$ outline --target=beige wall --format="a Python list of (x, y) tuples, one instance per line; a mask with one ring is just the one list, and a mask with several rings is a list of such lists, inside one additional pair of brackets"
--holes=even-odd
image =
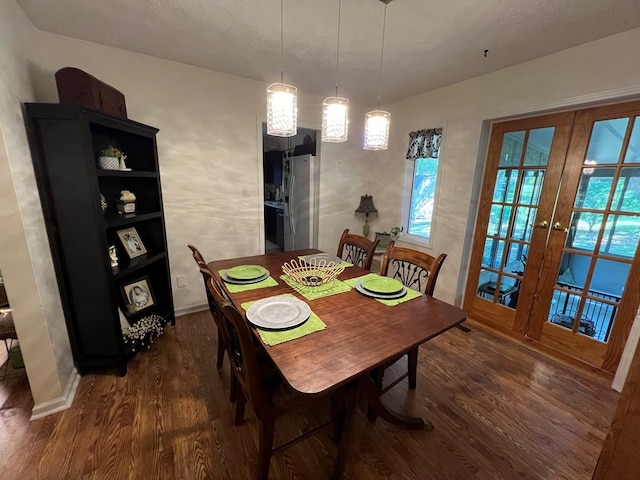
[(35, 30), (13, 2), (2, 2), (0, 6), (0, 125), (2, 135), (0, 142), (0, 262), (15, 323), (35, 405), (34, 414), (44, 410), (51, 411), (65, 407), (72, 396), (75, 376), (66, 328), (60, 302), (29, 152), (20, 103), (33, 100), (29, 71), (29, 56), (35, 45)]
[[(3, 214), (19, 224), (18, 205), (29, 232), (11, 241), (12, 259), (0, 256), (0, 266), (22, 257), (22, 268), (12, 267), (6, 273), (10, 297), (34, 295), (36, 282), (42, 304), (56, 304), (56, 292), (43, 230), (18, 102), (30, 100), (57, 102), (54, 72), (65, 65), (81, 68), (125, 93), (129, 117), (160, 128), (158, 141), (172, 276), (187, 275), (188, 288), (174, 289), (176, 308), (182, 312), (205, 304), (204, 290), (186, 245), (194, 242), (209, 260), (260, 253), (262, 227), (261, 176), (259, 123), (264, 119), (265, 84), (33, 30), (12, 2), (0, 5), (0, 36), (23, 35), (19, 40), (1, 38), (0, 55), (11, 76), (0, 88), (4, 108), (0, 117), (14, 180), (13, 192), (3, 193)], [(443, 166), (433, 251), (449, 253), (435, 296), (459, 303), (466, 269), (466, 254), (476, 208), (473, 190), (481, 172), (483, 121), (639, 93), (640, 64), (634, 61), (640, 46), (640, 29), (389, 105), (392, 115), (391, 148), (385, 152), (365, 152), (361, 148), (364, 106), (353, 106), (349, 143), (321, 145), (320, 248), (332, 252), (344, 227), (359, 231), (362, 223), (352, 214), (362, 194), (372, 194), (380, 216), (372, 219), (372, 231), (386, 230), (400, 223), (407, 133), (415, 129), (442, 126), (446, 129), (442, 156)], [(23, 336), (68, 364), (68, 346), (63, 344), (59, 308), (46, 308)], [(319, 129), (321, 98), (299, 93), (300, 126)], [(24, 266), (44, 266), (42, 274), (23, 274)], [(0, 148), (0, 170), (9, 167)], [(24, 50), (16, 56), (11, 50), (19, 45)], [(242, 184), (247, 186), (249, 197), (242, 197)], [(32, 83), (34, 94), (23, 90)], [(24, 275), (31, 280), (18, 281)]]

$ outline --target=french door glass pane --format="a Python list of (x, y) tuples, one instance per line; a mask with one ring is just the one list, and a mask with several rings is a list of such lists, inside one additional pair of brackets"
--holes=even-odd
[(524, 143), (525, 131), (519, 131), (517, 132), (508, 132), (504, 134), (499, 164), (500, 167), (517, 166), (520, 164), (520, 156), (521, 158)]
[(533, 224), (536, 217), (537, 208), (521, 207), (516, 208), (516, 215), (511, 238), (526, 241), (530, 241), (532, 232)]
[(509, 168), (511, 169), (499, 169), (496, 176), (494, 191), (493, 202), (511, 203), (513, 201), (516, 189), (518, 177), (518, 169)]
[(628, 212), (640, 212), (640, 168), (634, 168), (626, 167), (621, 169), (620, 177), (619, 177), (611, 207), (612, 210)]
[(597, 258), (589, 289), (590, 294), (592, 291), (597, 292), (598, 296), (607, 295), (615, 299), (615, 301), (619, 301), (623, 291), (628, 275), (630, 268), (630, 264), (602, 258)]
[(565, 247), (585, 250), (591, 252), (595, 252), (599, 232), (603, 221), (604, 215), (599, 213), (583, 212), (573, 212), (572, 227), (566, 239)]
[(548, 164), (548, 160), (554, 133), (555, 131), (555, 127), (549, 127), (545, 128), (535, 129), (529, 132), (529, 136), (524, 161), (524, 166), (545, 166)]
[(636, 117), (634, 124), (627, 151), (625, 156), (624, 163), (640, 163), (640, 117)]
[(544, 179), (545, 171), (544, 169), (526, 169), (522, 172), (524, 177), (520, 190), (519, 199), (519, 203), (529, 205), (538, 205)]
[(494, 268), (498, 268), (502, 261), (502, 256), (504, 249), (504, 241), (491, 238), (487, 238), (486, 240), (483, 257), (482, 266)]
[(616, 172), (616, 168), (597, 168), (592, 174), (584, 173), (589, 169), (584, 169), (581, 177), (579, 186), (574, 205), (575, 208), (597, 210), (605, 210), (613, 182), (613, 178)]
[(593, 128), (587, 152), (586, 159), (597, 164), (616, 164), (618, 161), (629, 120), (628, 118), (618, 118), (620, 119), (605, 120), (595, 122)]
[(487, 235), (506, 237), (507, 230), (508, 228), (510, 215), (513, 207), (496, 204), (492, 204), (488, 227), (487, 231)]
[(640, 216), (636, 215), (632, 216), (628, 215), (623, 216), (619, 215), (610, 215), (607, 219), (603, 238), (603, 242), (600, 249), (601, 253), (618, 256), (632, 260), (635, 256), (640, 238)]
[(504, 258), (504, 262), (501, 269), (505, 272), (522, 276), (528, 253), (529, 245), (523, 243), (509, 242), (507, 246), (507, 252)]

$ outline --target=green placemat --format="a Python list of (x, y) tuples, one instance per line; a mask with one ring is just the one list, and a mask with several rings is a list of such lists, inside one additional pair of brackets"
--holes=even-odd
[[(353, 264), (346, 261), (342, 260), (339, 266), (345, 267), (351, 267), (354, 265)], [(297, 257), (301, 260), (305, 261), (307, 257), (313, 257), (311, 256), (322, 255), (320, 254), (325, 253), (327, 252), (323, 252), (319, 254), (313, 254)]]
[[(407, 288), (407, 293), (404, 297), (396, 299), (391, 300), (383, 299), (374, 299), (382, 303), (389, 306), (394, 306), (411, 300), (422, 296), (422, 293), (411, 288)], [(374, 273), (371, 273), (366, 275), (359, 277), (349, 279), (343, 281), (348, 285), (355, 287), (356, 281), (361, 280), (366, 278), (377, 277), (381, 276)]]
[(302, 285), (294, 281), (284, 274), (279, 277), (289, 286), (309, 300), (312, 300), (350, 291), (352, 287), (339, 280), (335, 280), (323, 285), (312, 287)]
[[(270, 276), (268, 278), (259, 282), (251, 284), (243, 284), (245, 285), (227, 283), (225, 282), (226, 287), (230, 293), (239, 293), (247, 291), (269, 287), (276, 286), (278, 285), (277, 281)], [(218, 272), (222, 276), (229, 269), (223, 269)]]
[[(315, 332), (323, 330), (326, 328), (326, 324), (312, 311), (309, 319), (301, 325), (292, 329), (280, 331), (275, 331), (263, 330), (256, 327), (256, 329), (262, 340), (267, 345), (272, 346), (302, 337)], [(245, 311), (256, 301), (251, 301), (240, 304)], [(285, 294), (281, 296), (294, 297), (290, 294)]]

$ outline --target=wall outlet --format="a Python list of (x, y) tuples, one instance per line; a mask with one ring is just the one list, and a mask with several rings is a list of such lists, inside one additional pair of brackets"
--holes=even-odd
[(187, 286), (187, 282), (186, 277), (185, 275), (178, 275), (176, 278), (177, 282), (177, 286), (178, 288), (182, 288)]
[(242, 196), (245, 197), (249, 197), (250, 195), (248, 186), (245, 184), (243, 184), (242, 187)]

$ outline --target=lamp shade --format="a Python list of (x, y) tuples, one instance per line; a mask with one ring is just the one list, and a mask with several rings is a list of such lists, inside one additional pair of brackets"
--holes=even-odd
[(272, 136), (287, 137), (295, 136), (297, 133), (297, 88), (293, 86), (282, 83), (273, 83), (267, 87), (267, 134)]
[(382, 110), (374, 110), (365, 114), (364, 150), (384, 150), (388, 149), (389, 130), (390, 120), (390, 113)]
[(369, 214), (378, 212), (374, 205), (372, 196), (366, 195), (361, 196), (360, 203), (358, 207), (355, 211), (355, 213), (360, 213), (368, 215)]
[(322, 126), (322, 142), (328, 142), (339, 143), (347, 141), (348, 136), (348, 112), (349, 100), (342, 97), (328, 97), (323, 101)]

